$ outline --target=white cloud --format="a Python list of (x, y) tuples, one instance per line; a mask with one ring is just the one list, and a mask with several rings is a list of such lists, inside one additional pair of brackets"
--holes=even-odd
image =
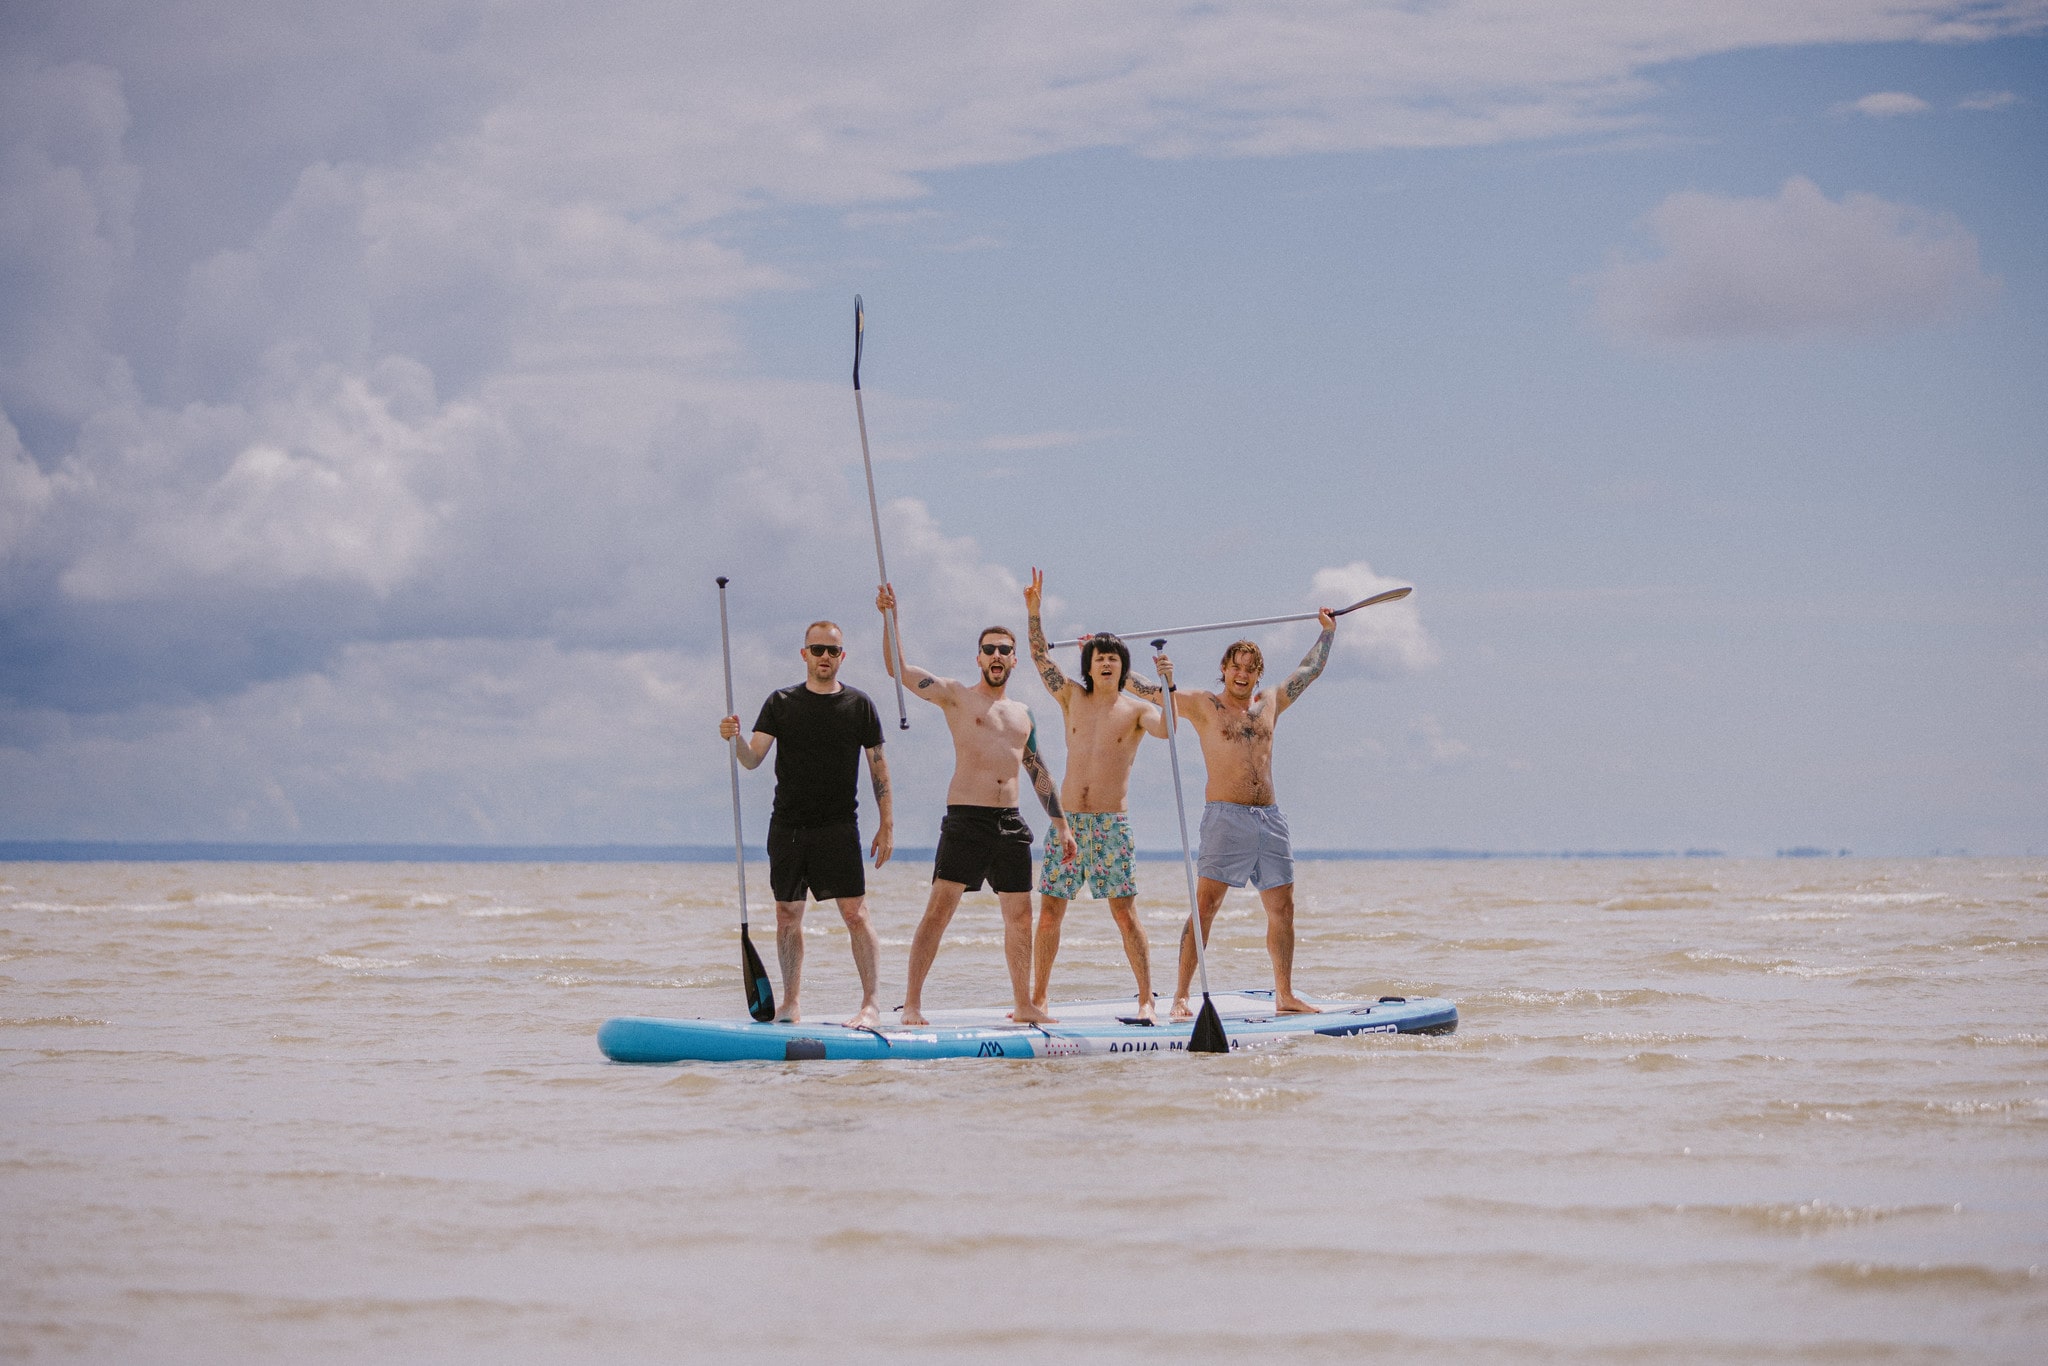
[(1435, 715), (1424, 714), (1411, 723), (1406, 736), (1410, 757), (1410, 767), (1415, 769), (1448, 767), (1470, 762), (1483, 756), (1470, 745), (1447, 734)]
[(1741, 198), (1691, 191), (1670, 195), (1646, 220), (1662, 254), (1654, 260), (1616, 260), (1594, 278), (1599, 319), (1620, 336), (1663, 340), (1786, 339), (1828, 334), (1880, 334), (1954, 320), (1989, 302), (1999, 284), (1980, 270), (1976, 240), (1956, 218), (1854, 192), (1834, 201), (1804, 177), (1793, 177), (1771, 198)]
[(1925, 100), (1908, 92), (1887, 91), (1872, 93), (1837, 107), (1837, 112), (1852, 112), (1875, 118), (1883, 118), (1922, 113), (1930, 109), (1931, 105)]
[(1082, 431), (1063, 430), (992, 436), (984, 438), (978, 443), (982, 449), (992, 451), (1032, 451), (1062, 448), (1095, 442), (1118, 434), (1116, 429), (1095, 429)]
[(52, 422), (68, 428), (127, 391), (127, 370), (104, 340), (110, 307), (133, 258), (139, 172), (122, 151), (129, 118), (117, 73), (100, 64), (72, 63), (28, 72), (0, 69), (0, 262), (0, 405), (17, 428), (27, 432)]
[(1989, 111), (2013, 107), (2023, 102), (2018, 93), (2008, 90), (1974, 92), (1958, 102), (1957, 108), (1972, 111)]
[[(1440, 661), (1439, 649), (1422, 624), (1414, 596), (1365, 608), (1338, 618), (1337, 650), (1352, 657), (1369, 673), (1381, 677), (1423, 671)], [(1310, 590), (1316, 606), (1339, 608), (1403, 585), (1403, 581), (1378, 574), (1365, 560), (1344, 565), (1319, 569), (1313, 576)]]
[[(431, 641), (350, 644), (326, 670), (253, 685), (224, 700), (143, 706), (105, 717), (0, 709), (0, 766), (20, 780), (0, 785), (0, 829), (123, 838), (511, 842), (714, 842), (731, 828), (711, 818), (692, 824), (693, 807), (715, 813), (726, 776), (717, 763), (679, 763), (695, 747), (716, 756), (713, 733), (723, 694), (717, 657), (665, 651), (570, 650), (535, 641)], [(743, 684), (780, 676), (771, 664), (743, 652), (738, 671)]]

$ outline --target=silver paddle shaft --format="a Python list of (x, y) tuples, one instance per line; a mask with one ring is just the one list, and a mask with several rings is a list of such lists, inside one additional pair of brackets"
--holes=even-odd
[[(857, 417), (878, 567), (879, 581), (884, 584), (889, 583), (884, 554), (876, 492), (864, 415), (864, 405), (860, 387), (859, 370), (864, 337), (864, 314), (861, 299), (856, 295), (856, 350), (853, 378)], [(886, 659), (900, 663), (901, 654), (900, 639), (894, 607), (884, 613), (884, 650)], [(892, 666), (890, 670), (898, 704), (900, 729), (908, 730), (907, 709), (899, 668)]]
[[(729, 764), (735, 835), (735, 854), (742, 929), (746, 929), (748, 921), (742, 822), (738, 753), (739, 739), (737, 732), (729, 743)], [(735, 707), (726, 602), (727, 577), (721, 576), (718, 580), (726, 712), (735, 715)]]
[[(1186, 823), (1182, 782), (1177, 756), (1177, 719), (1174, 694), (1169, 688), (1164, 699), (1169, 750), (1190, 913), (1190, 927), (1197, 950), (1198, 969), (1204, 998), (1210, 993), (1206, 972), (1205, 936), (1200, 921), (1194, 863)], [(1165, 642), (1162, 637), (1153, 641), (1154, 652), (1163, 649)]]
[[(1306, 612), (1265, 618), (1224, 622), (1148, 631), (1115, 633), (1126, 639), (1160, 638), (1216, 631), (1246, 629), (1267, 625), (1316, 620), (1319, 612)], [(1368, 606), (1404, 598), (1413, 592), (1412, 587), (1403, 587), (1379, 594), (1333, 611), (1332, 616), (1341, 616)], [(1053, 648), (1084, 644), (1084, 637), (1050, 642)]]

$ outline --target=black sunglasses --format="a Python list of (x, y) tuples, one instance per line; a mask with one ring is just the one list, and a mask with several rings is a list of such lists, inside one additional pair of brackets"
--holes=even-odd
[(980, 650), (983, 655), (997, 655), (1008, 656), (1014, 654), (1014, 646), (1006, 644), (984, 643), (980, 646)]
[(837, 657), (843, 653), (843, 648), (837, 645), (825, 644), (809, 644), (804, 647), (814, 658)]

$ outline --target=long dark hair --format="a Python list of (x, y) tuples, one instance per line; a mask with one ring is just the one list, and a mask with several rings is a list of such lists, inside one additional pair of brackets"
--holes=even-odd
[(1092, 663), (1097, 653), (1104, 651), (1114, 652), (1122, 664), (1117, 684), (1118, 691), (1128, 678), (1131, 670), (1131, 656), (1128, 648), (1121, 639), (1110, 633), (1103, 632), (1092, 636), (1083, 643), (1081, 655), (1081, 687), (1084, 692), (1092, 694)]

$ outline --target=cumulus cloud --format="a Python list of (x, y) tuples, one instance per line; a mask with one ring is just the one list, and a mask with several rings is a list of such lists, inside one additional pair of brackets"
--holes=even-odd
[[(1366, 608), (1339, 618), (1336, 648), (1370, 674), (1383, 677), (1426, 670), (1440, 660), (1439, 649), (1422, 624), (1414, 596)], [(1364, 560), (1344, 565), (1319, 569), (1312, 578), (1311, 593), (1316, 605), (1339, 608), (1403, 585), (1403, 581), (1379, 574)]]
[(1956, 319), (1988, 303), (1999, 284), (1980, 269), (1976, 240), (1953, 215), (1893, 203), (1861, 192), (1830, 200), (1811, 180), (1794, 176), (1771, 198), (1741, 198), (1691, 191), (1670, 195), (1649, 216), (1646, 223), (1662, 254), (1651, 260), (1617, 259), (1595, 278), (1598, 317), (1618, 336), (1659, 340), (1789, 339), (1831, 334), (1883, 334)]
[(1415, 719), (1408, 728), (1406, 739), (1410, 768), (1415, 770), (1449, 767), (1469, 763), (1484, 756), (1470, 745), (1449, 735), (1434, 714), (1423, 714)]
[(1926, 100), (1907, 92), (1888, 91), (1872, 93), (1837, 107), (1838, 112), (1851, 112), (1874, 118), (1888, 118), (1925, 112), (1932, 107)]

